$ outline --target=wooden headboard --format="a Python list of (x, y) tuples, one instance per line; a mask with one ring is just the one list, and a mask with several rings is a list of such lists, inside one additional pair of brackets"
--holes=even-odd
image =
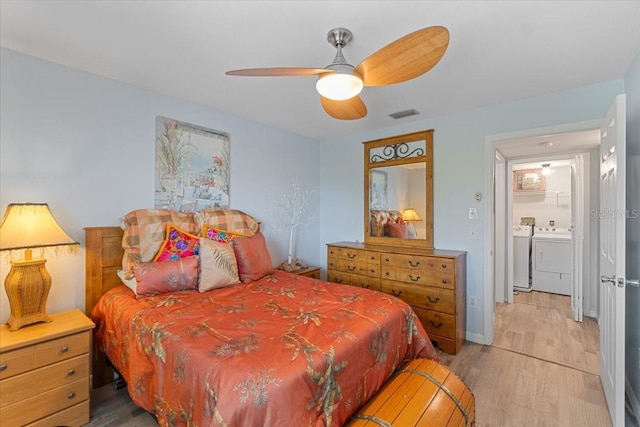
[[(85, 313), (89, 317), (93, 308), (101, 296), (111, 288), (122, 285), (121, 281), (117, 275), (117, 270), (122, 268), (122, 260), (124, 251), (122, 247), (123, 230), (118, 226), (111, 227), (85, 227), (86, 250)], [(113, 381), (113, 370), (108, 366), (106, 356), (98, 350), (94, 342), (92, 357), (93, 386), (94, 388)]]

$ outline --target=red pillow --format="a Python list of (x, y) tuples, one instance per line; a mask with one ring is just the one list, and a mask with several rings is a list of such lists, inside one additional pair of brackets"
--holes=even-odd
[(392, 237), (407, 239), (409, 238), (409, 234), (407, 225), (405, 224), (387, 223), (385, 226), (385, 236)]
[(199, 276), (199, 261), (197, 256), (176, 259), (175, 260), (152, 262), (134, 262), (133, 269), (136, 281), (136, 293), (137, 297), (148, 296), (163, 293), (197, 289)]
[(252, 237), (234, 238), (232, 242), (235, 255), (237, 260), (239, 277), (242, 282), (247, 283), (259, 279), (268, 274), (272, 274), (274, 270), (264, 237), (261, 232), (256, 232)]

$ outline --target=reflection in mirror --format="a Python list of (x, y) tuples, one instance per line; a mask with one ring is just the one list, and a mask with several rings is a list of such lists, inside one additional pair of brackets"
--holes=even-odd
[(370, 235), (374, 237), (393, 237), (407, 239), (426, 239), (426, 229), (425, 222), (421, 219), (426, 217), (426, 202), (425, 197), (426, 167), (425, 163), (411, 163), (406, 165), (400, 165), (376, 168), (370, 170), (370, 201), (369, 205), (371, 214)]
[(365, 243), (392, 246), (398, 246), (433, 249), (433, 129), (364, 142), (364, 231)]

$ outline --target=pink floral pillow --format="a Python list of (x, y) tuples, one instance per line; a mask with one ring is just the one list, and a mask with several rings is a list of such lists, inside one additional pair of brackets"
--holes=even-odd
[(134, 262), (133, 269), (136, 281), (136, 294), (138, 297), (156, 295), (156, 294), (188, 290), (194, 290), (198, 288), (199, 271), (198, 269), (199, 261), (197, 256), (191, 256), (175, 260), (152, 262)]
[(199, 254), (199, 237), (191, 234), (179, 228), (172, 224), (167, 224), (166, 235), (165, 240), (153, 261), (159, 261), (176, 260), (182, 258), (193, 256)]
[(233, 239), (232, 243), (238, 266), (239, 277), (242, 282), (247, 283), (259, 279), (268, 274), (272, 274), (274, 270), (264, 237), (261, 232), (256, 232), (253, 236), (249, 237)]
[(204, 224), (202, 228), (202, 236), (219, 243), (229, 243), (236, 237), (248, 237), (248, 235), (230, 231), (223, 230), (215, 227), (209, 224)]

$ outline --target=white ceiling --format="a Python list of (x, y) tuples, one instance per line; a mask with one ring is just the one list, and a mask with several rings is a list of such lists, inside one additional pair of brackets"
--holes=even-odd
[[(316, 140), (423, 119), (601, 82), (622, 78), (640, 49), (640, 1), (230, 1), (41, 1), (1, 0), (0, 5), (0, 43), (4, 47), (204, 105), (277, 128), (289, 130)], [(259, 78), (225, 76), (225, 71), (241, 68), (281, 66), (324, 67), (332, 61), (336, 50), (325, 40), (328, 30), (341, 26), (350, 29), (355, 37), (343, 51), (347, 61), (355, 65), (383, 46), (412, 31), (439, 24), (450, 30), (450, 45), (439, 65), (418, 79), (392, 86), (365, 88), (361, 96), (368, 108), (369, 116), (357, 121), (338, 121), (326, 115), (320, 105), (313, 77), (281, 77)], [(386, 116), (391, 113), (413, 108), (422, 114), (397, 121)]]

